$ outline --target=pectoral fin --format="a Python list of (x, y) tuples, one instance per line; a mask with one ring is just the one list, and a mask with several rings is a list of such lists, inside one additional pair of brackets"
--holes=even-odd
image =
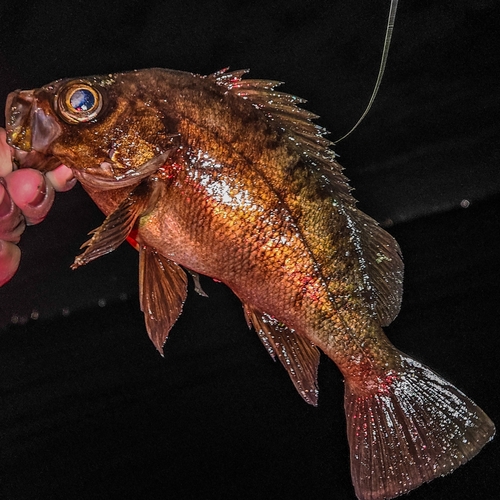
[(115, 250), (127, 237), (133, 228), (138, 217), (145, 213), (152, 202), (155, 198), (155, 187), (146, 181), (138, 185), (117, 208), (114, 212), (107, 216), (102, 225), (95, 229), (89, 233), (92, 237), (82, 245), (81, 249), (85, 248), (84, 252), (75, 258), (75, 260), (70, 268), (75, 269)]
[(181, 313), (183, 305), (187, 296), (187, 275), (180, 266), (166, 258), (148, 246), (141, 246), (139, 264), (139, 289), (140, 305), (145, 317), (145, 321), (148, 334), (158, 351), (162, 354), (164, 344), (173, 325)]
[(253, 325), (266, 349), (273, 358), (277, 357), (286, 369), (298, 392), (307, 403), (316, 406), (318, 397), (317, 376), (320, 354), (318, 348), (273, 318), (266, 314), (244, 305), (245, 315), (249, 326)]

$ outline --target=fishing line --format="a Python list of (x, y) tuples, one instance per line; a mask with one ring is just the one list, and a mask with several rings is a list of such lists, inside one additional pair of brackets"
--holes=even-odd
[(391, 0), (391, 2), (388, 19), (382, 56), (378, 74), (374, 89), (368, 104), (364, 112), (354, 126), (344, 135), (339, 139), (333, 142), (333, 145), (335, 145), (347, 137), (356, 129), (366, 116), (371, 108), (378, 92), (382, 80), (386, 65), (394, 27), (397, 8), (398, 0)]

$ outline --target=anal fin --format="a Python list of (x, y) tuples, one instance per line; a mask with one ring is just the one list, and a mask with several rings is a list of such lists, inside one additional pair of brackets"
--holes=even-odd
[(256, 310), (244, 304), (245, 315), (249, 326), (253, 325), (266, 349), (273, 358), (278, 358), (287, 371), (297, 391), (306, 402), (317, 407), (318, 391), (317, 374), (320, 357), (320, 351), (312, 343), (267, 314)]
[(146, 246), (141, 246), (139, 264), (139, 293), (141, 310), (143, 311), (148, 335), (159, 352), (163, 354), (163, 346), (173, 325), (182, 312), (183, 305), (187, 296), (187, 277), (185, 271), (177, 264), (163, 256), (153, 249)]

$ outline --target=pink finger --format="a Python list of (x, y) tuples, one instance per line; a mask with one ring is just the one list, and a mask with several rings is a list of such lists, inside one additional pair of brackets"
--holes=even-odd
[(0, 239), (16, 243), (20, 240), (20, 237), (25, 228), (25, 221), (20, 209), (15, 204), (3, 184), (0, 182)]
[(0, 127), (0, 177), (4, 177), (12, 171), (12, 149), (6, 142), (6, 133), (4, 129)]
[(19, 265), (21, 254), (19, 247), (13, 243), (2, 241), (0, 239), (0, 286), (4, 285), (7, 282), (11, 279), (17, 270)]
[(15, 203), (22, 211), (26, 219), (27, 225), (33, 225), (42, 221), (46, 216), (52, 205), (54, 198), (54, 189), (50, 181), (46, 181), (44, 177), (40, 172), (30, 169), (19, 169), (9, 174), (5, 179), (9, 193)]
[(72, 170), (64, 165), (60, 165), (60, 166), (53, 170), (47, 173), (46, 176), (50, 181), (56, 191), (61, 192), (67, 191), (71, 189), (75, 185), (77, 181), (73, 174)]

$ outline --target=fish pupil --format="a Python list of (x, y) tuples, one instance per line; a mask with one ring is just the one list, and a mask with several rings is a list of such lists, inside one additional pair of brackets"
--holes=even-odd
[(72, 108), (76, 111), (87, 111), (91, 109), (95, 106), (95, 97), (92, 92), (87, 89), (77, 89), (71, 96), (69, 101)]

